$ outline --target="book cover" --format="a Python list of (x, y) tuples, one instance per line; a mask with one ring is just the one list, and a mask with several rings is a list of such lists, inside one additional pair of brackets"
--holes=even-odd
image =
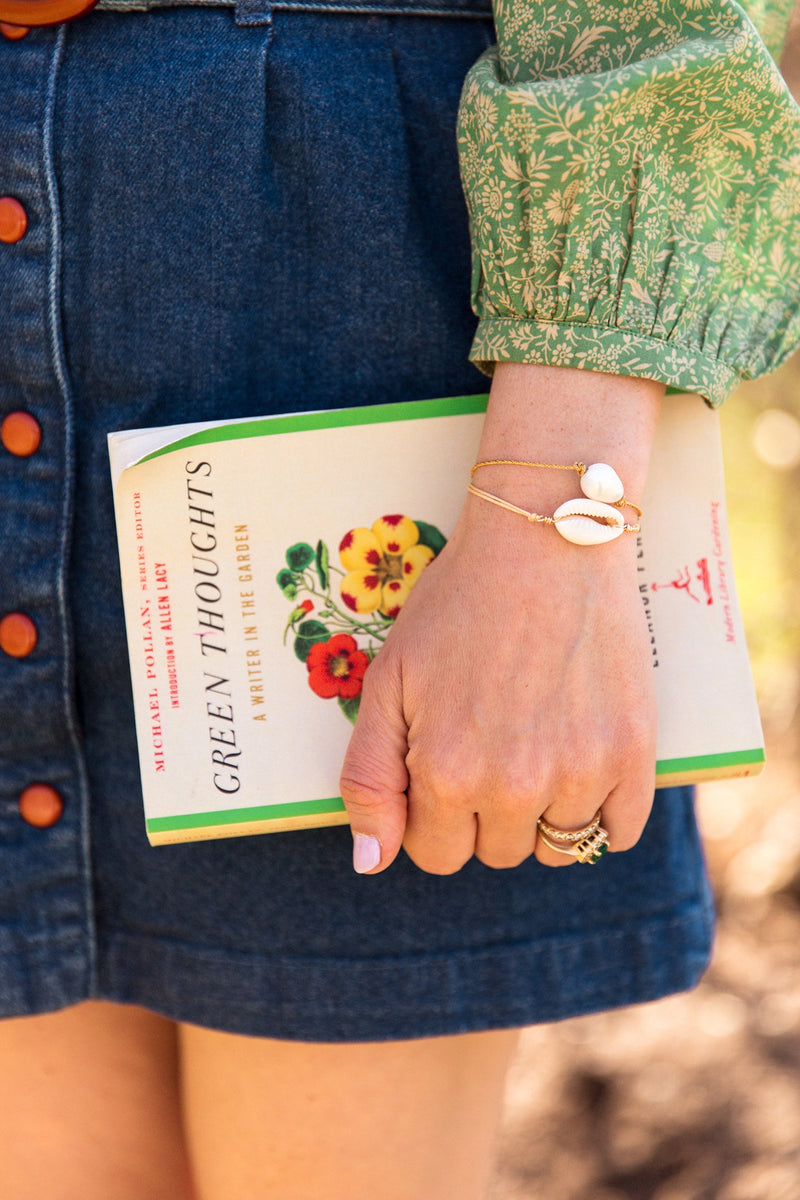
[[(153, 844), (344, 823), (348, 820), (338, 792), (338, 775), (357, 710), (364, 672), (385, 638), (406, 590), (442, 546), (456, 522), (478, 446), (486, 395), (113, 433), (109, 443), (147, 835)], [(638, 544), (638, 585), (650, 637), (658, 707), (658, 785), (756, 773), (764, 762), (763, 740), (731, 568), (718, 417), (695, 396), (666, 398), (658, 428)]]

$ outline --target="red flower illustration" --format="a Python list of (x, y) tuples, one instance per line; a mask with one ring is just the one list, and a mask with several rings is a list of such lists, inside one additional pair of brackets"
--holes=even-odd
[(348, 634), (338, 634), (326, 642), (317, 642), (311, 648), (306, 661), (311, 689), (321, 698), (333, 698), (338, 696), (344, 699), (353, 699), (360, 694), (363, 684), (363, 678), (370, 661), (366, 653), (358, 649), (356, 641)]

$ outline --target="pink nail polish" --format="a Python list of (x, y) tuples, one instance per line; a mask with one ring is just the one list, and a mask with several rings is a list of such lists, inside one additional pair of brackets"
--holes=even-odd
[(353, 868), (358, 873), (365, 873), (373, 869), (380, 863), (381, 853), (381, 846), (379, 840), (374, 836), (358, 833), (353, 833)]

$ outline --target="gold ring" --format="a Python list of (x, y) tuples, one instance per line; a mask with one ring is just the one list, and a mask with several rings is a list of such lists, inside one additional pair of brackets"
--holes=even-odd
[(581, 841), (595, 832), (600, 826), (602, 811), (602, 806), (597, 811), (589, 824), (581, 829), (573, 831), (562, 830), (550, 825), (541, 817), (537, 820), (537, 825), (540, 832), (553, 840), (573, 844)]
[(540, 828), (539, 835), (544, 844), (556, 852), (575, 858), (582, 864), (593, 865), (597, 863), (609, 849), (607, 831), (598, 825), (591, 833), (580, 841), (569, 845), (559, 845), (548, 837)]

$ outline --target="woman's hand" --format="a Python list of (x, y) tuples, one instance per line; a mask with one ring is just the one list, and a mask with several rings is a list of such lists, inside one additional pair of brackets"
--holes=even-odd
[[(652, 803), (655, 761), (655, 711), (649, 642), (636, 580), (636, 537), (627, 533), (608, 545), (582, 547), (565, 542), (552, 527), (537, 525), (470, 495), (452, 538), (416, 584), (387, 641), (366, 675), (359, 717), (344, 764), (341, 785), (354, 836), (356, 869), (378, 871), (392, 862), (402, 845), (421, 869), (440, 874), (456, 871), (474, 854), (491, 867), (511, 867), (533, 854), (554, 867), (574, 862), (536, 839), (539, 815), (558, 828), (576, 829), (588, 824), (601, 805), (611, 850), (626, 850), (638, 840)], [(516, 458), (568, 464), (577, 460), (610, 462), (622, 477), (629, 499), (639, 500), (661, 391), (657, 383), (562, 369), (498, 366), (479, 457)], [(579, 495), (576, 473), (495, 466), (481, 469), (478, 485), (528, 509), (550, 514), (563, 500)]]

